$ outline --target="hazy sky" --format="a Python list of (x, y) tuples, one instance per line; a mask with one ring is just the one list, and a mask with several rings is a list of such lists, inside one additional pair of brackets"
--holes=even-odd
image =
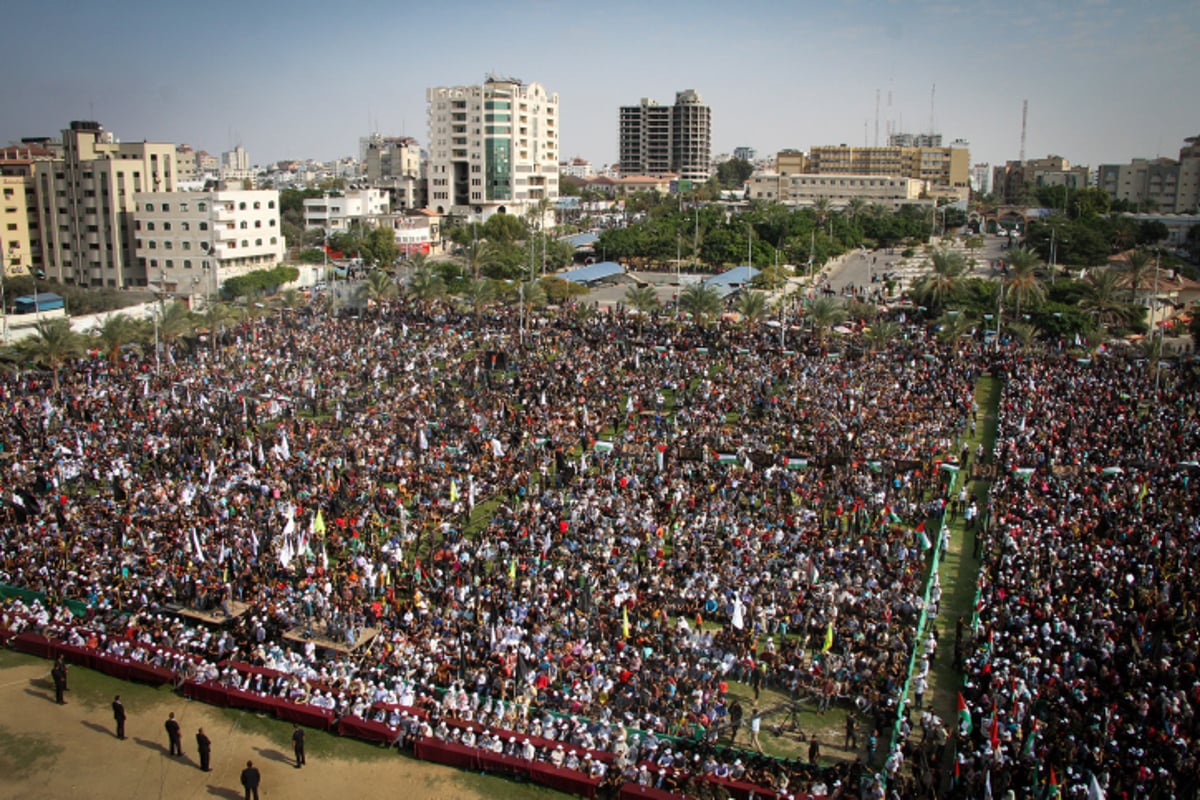
[(17, 3), (5, 11), (6, 77), (0, 84), (0, 142), (36, 135), (56, 135), (73, 119), (95, 119), (123, 140), (182, 141), (217, 154), (240, 142), (256, 165), (290, 157), (326, 159), (357, 154), (358, 137), (374, 132), (427, 139), (425, 91), (429, 86), (479, 84), (489, 72), (541, 83), (560, 97), (562, 159), (580, 155), (598, 166), (616, 160), (618, 107), (648, 97), (670, 104), (677, 90), (696, 89), (712, 109), (714, 155), (748, 144), (763, 158), (783, 148), (875, 143), (877, 90), (879, 142), (884, 143), (888, 126), (912, 132), (934, 131), (970, 141), (972, 162), (999, 163), (1019, 154), (1022, 100), (1029, 99), (1026, 157), (1054, 154), (1091, 166), (1143, 156), (1176, 155), (1184, 137), (1200, 134), (1196, 81), (1200, 68), (1200, 5), (1194, 0), (1150, 0), (1141, 4), (1100, 0), (838, 2), (663, 0), (457, 2), (216, 0), (206, 3), (62, 0), (54, 4)]

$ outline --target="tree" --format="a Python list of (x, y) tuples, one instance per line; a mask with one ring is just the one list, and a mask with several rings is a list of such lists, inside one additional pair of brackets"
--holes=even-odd
[(624, 297), (625, 303), (629, 306), (644, 314), (649, 314), (660, 307), (660, 302), (654, 289), (649, 286), (632, 286), (627, 289)]
[(885, 347), (890, 343), (898, 339), (900, 335), (900, 326), (895, 322), (888, 320), (883, 320), (871, 326), (864, 334), (866, 341), (870, 344), (872, 353)]
[(527, 226), (519, 217), (508, 214), (493, 214), (484, 224), (482, 230), (482, 236), (489, 241), (500, 243), (509, 243), (524, 239), (528, 236)]
[(135, 341), (139, 332), (139, 325), (132, 317), (124, 313), (108, 314), (102, 322), (94, 328), (93, 332), (99, 340), (100, 348), (107, 356), (111, 364), (115, 366), (119, 363), (121, 347)]
[(59, 370), (63, 364), (82, 355), (84, 351), (84, 338), (71, 329), (69, 320), (65, 318), (56, 318), (39, 321), (36, 325), (34, 335), (22, 340), (15, 345), (18, 356), (51, 370), (54, 391), (57, 393), (60, 389)]
[(494, 301), (495, 291), (492, 281), (485, 279), (474, 279), (467, 281), (460, 295), (468, 307), (472, 310), (477, 322), (483, 310)]
[(497, 252), (496, 246), (487, 240), (473, 239), (463, 246), (463, 260), (468, 269), (468, 273), (475, 279), (479, 278), (483, 265), (491, 263)]
[(168, 349), (174, 340), (192, 333), (195, 327), (195, 317), (181, 301), (174, 301), (164, 307), (158, 321), (158, 336)]
[(367, 298), (372, 302), (379, 306), (398, 295), (398, 288), (391, 275), (382, 270), (377, 269), (369, 273), (366, 280)]
[(742, 291), (735, 300), (735, 309), (742, 317), (745, 322), (752, 328), (756, 328), (767, 315), (767, 308), (766, 295), (757, 291)]
[(1009, 299), (1015, 301), (1017, 322), (1021, 319), (1020, 312), (1022, 303), (1041, 300), (1045, 297), (1044, 288), (1036, 273), (1040, 262), (1036, 254), (1024, 248), (1018, 248), (1009, 253), (1009, 273), (1005, 280), (1005, 292)]
[(811, 321), (819, 343), (823, 347), (827, 331), (845, 319), (845, 308), (837, 298), (821, 297), (813, 302), (808, 311), (808, 316)]
[(945, 307), (946, 302), (962, 283), (966, 270), (966, 263), (961, 253), (945, 249), (936, 249), (930, 255), (931, 272), (919, 280), (914, 288), (914, 295), (922, 305), (939, 310)]
[(705, 324), (720, 312), (722, 305), (720, 296), (716, 289), (710, 286), (698, 283), (687, 286), (680, 294), (678, 300), (679, 310), (688, 314)]
[(1133, 310), (1130, 304), (1121, 299), (1120, 274), (1110, 268), (1091, 270), (1085, 282), (1087, 293), (1080, 301), (1080, 308), (1089, 313), (1095, 314), (1100, 325), (1107, 327), (1127, 325), (1133, 318)]
[(398, 252), (393, 231), (388, 227), (378, 227), (370, 230), (361, 240), (361, 254), (364, 261), (367, 265), (390, 269), (397, 259)]
[(720, 184), (723, 188), (734, 189), (741, 188), (754, 171), (754, 165), (747, 160), (734, 158), (719, 164), (717, 171), (717, 177)]
[(446, 292), (446, 282), (434, 272), (429, 264), (423, 263), (415, 267), (406, 287), (407, 294), (421, 305), (426, 306), (444, 297)]
[(1152, 260), (1149, 253), (1140, 249), (1129, 251), (1128, 258), (1129, 302), (1136, 302), (1138, 291), (1144, 288), (1149, 283), (1148, 279), (1152, 272)]

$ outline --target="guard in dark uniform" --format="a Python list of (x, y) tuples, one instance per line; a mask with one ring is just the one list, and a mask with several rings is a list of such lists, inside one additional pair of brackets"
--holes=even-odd
[(64, 693), (67, 689), (67, 667), (61, 655), (56, 660), (51, 671), (51, 675), (54, 685), (56, 702), (61, 705), (65, 704)]
[(211, 771), (210, 766), (211, 742), (209, 738), (204, 732), (203, 728), (199, 728), (196, 737), (196, 741), (199, 755), (200, 769), (206, 772)]
[(118, 694), (114, 699), (112, 706), (116, 729), (117, 738), (121, 740), (125, 740), (125, 730), (126, 712)]
[(175, 718), (174, 712), (170, 712), (168, 720), (165, 723), (165, 728), (169, 738), (170, 756), (182, 756), (182, 742), (181, 729), (179, 723)]
[(261, 776), (258, 769), (254, 767), (252, 761), (246, 761), (247, 766), (241, 773), (241, 783), (244, 788), (245, 793), (244, 800), (259, 800), (259, 794), (258, 790)]
[(306, 764), (305, 753), (304, 730), (296, 723), (292, 737), (293, 747), (296, 760), (295, 768), (299, 768)]

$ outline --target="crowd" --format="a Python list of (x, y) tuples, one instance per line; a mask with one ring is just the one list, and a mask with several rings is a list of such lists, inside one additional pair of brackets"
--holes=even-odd
[(1200, 697), (1197, 566), (1200, 562), (1198, 381), (1192, 368), (1167, 368), (1131, 358), (1059, 359), (1008, 359), (996, 447), (1000, 478), (992, 489), (989, 525), (979, 544), (984, 563), (980, 581), (979, 627), (966, 659), (965, 714), (958, 769), (957, 797), (1004, 796), (1026, 797), (1193, 798), (1200, 796)]
[[(340, 319), (308, 312), (244, 323), (214, 343), (174, 345), (157, 370), (152, 359), (88, 357), (65, 369), (57, 392), (49, 375), (32, 372), (1, 378), (4, 515), (0, 583), (87, 605), (80, 624), (106, 648), (134, 642), (176, 653), (185, 673), (361, 716), (386, 701), (475, 718), (529, 730), (549, 712), (587, 721), (569, 732), (610, 753), (618, 742), (643, 755), (655, 737), (683, 737), (691, 759), (726, 774), (743, 767), (755, 779), (799, 793), (831, 784), (829, 777), (792, 762), (754, 768), (712, 755), (718, 736), (732, 733), (730, 680), (778, 688), (816, 704), (851, 703), (876, 731), (889, 732), (914, 646), (929, 542), (918, 523), (942, 509), (940, 461), (959, 459), (955, 445), (974, 418), (973, 389), (988, 357), (968, 343), (942, 344), (916, 327), (877, 352), (781, 351), (770, 328), (683, 328), (615, 315), (550, 317), (522, 333), (511, 311), (472, 315), (439, 306)], [(351, 651), (292, 650), (282, 637), (288, 632), (334, 637)], [(1187, 509), (1187, 490), (1164, 480), (1146, 514)], [(228, 613), (233, 619), (219, 630), (190, 624), (174, 612), (182, 606)], [(1062, 430), (1046, 460), (1073, 452), (1088, 428), (1082, 419)], [(276, 676), (222, 673), (217, 664), (232, 661), (278, 671)], [(1186, 449), (1164, 428), (1161, 453)], [(1025, 432), (1008, 434), (1026, 456)], [(1025, 415), (1039, 427), (1041, 408)]]

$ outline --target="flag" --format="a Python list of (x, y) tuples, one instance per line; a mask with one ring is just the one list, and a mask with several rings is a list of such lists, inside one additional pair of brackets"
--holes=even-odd
[(1095, 774), (1091, 774), (1089, 782), (1087, 800), (1106, 800), (1106, 794), (1103, 788), (1101, 787)]
[(450, 483), (450, 487), (449, 498), (451, 503), (457, 502), (459, 498), (459, 494), (456, 481), (452, 478)]
[(597, 440), (593, 444), (593, 451), (600, 453), (604, 453), (611, 452), (614, 448), (614, 444), (610, 441)]
[(1034, 753), (1035, 745), (1035, 740), (1037, 735), (1038, 725), (1038, 720), (1033, 718), (1030, 731), (1022, 750), (1023, 756), (1032, 758)]
[(627, 606), (622, 606), (622, 630), (623, 638), (629, 639), (630, 627), (627, 610)]
[(717, 462), (721, 464), (737, 464), (737, 458), (736, 454), (728, 453), (718, 453)]
[(806, 458), (792, 457), (787, 457), (785, 461), (786, 470), (795, 470), (806, 469), (808, 466), (808, 461)]
[(993, 794), (990, 778), (990, 769), (985, 773), (984, 800), (992, 800)]
[(325, 523), (323, 517), (323, 512), (319, 508), (313, 521), (311, 527), (312, 532), (324, 534), (325, 532)]
[(1054, 767), (1051, 765), (1049, 775), (1048, 798), (1055, 798), (1060, 797), (1059, 786)]
[(510, 561), (509, 569), (508, 574), (511, 581), (515, 581), (516, 576), (517, 572), (517, 564), (516, 559), (514, 556)]
[(990, 743), (991, 747), (994, 752), (998, 750), (1000, 746), (1000, 742), (998, 718), (998, 709), (994, 704), (990, 732)]
[(739, 596), (734, 598), (734, 606), (731, 621), (732, 626), (738, 630), (744, 629), (744, 606)]
[(827, 652), (832, 648), (834, 635), (832, 620), (827, 625), (824, 643), (822, 648), (822, 652)]
[(962, 735), (969, 735), (973, 729), (972, 718), (963, 696), (959, 691), (957, 698), (957, 715), (960, 721), (959, 725)]

